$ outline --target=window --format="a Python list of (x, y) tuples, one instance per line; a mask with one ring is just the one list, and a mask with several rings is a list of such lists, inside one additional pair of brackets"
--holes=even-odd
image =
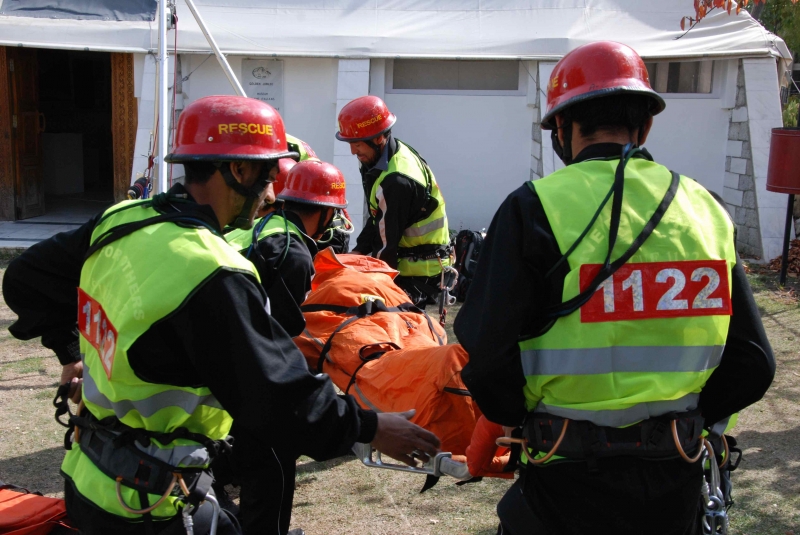
[(395, 59), (387, 68), (387, 91), (398, 93), (437, 93), (450, 94), (455, 93), (478, 94), (522, 94), (526, 88), (520, 80), (520, 62), (508, 60), (437, 60)]
[(651, 85), (657, 93), (681, 93), (708, 94), (712, 92), (713, 71), (714, 61), (694, 61), (692, 62), (662, 62), (646, 64)]

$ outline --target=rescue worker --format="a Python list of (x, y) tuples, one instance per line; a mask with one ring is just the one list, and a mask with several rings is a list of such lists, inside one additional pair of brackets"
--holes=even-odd
[[(74, 231), (59, 234), (28, 249), (7, 269), (3, 289), (6, 302), (20, 317), (8, 330), (21, 340), (42, 336), (43, 345), (54, 350), (65, 368), (63, 375), (75, 387), (81, 374), (84, 411), (69, 423), (76, 428), (62, 467), (68, 514), (83, 533), (183, 533), (181, 496), (188, 490), (190, 503), (198, 503), (210, 482), (206, 469), (215, 454), (228, 448), (223, 443), (233, 420), (267, 445), (278, 434), (288, 447), (322, 460), (347, 453), (354, 441), (371, 442), (385, 453), (411, 464), (416, 450), (432, 455), (437, 450), (437, 437), (407, 421), (411, 414), (377, 414), (362, 410), (350, 396), (337, 396), (328, 376), (309, 374), (303, 355), (266, 309), (267, 300), (254, 267), (226, 243), (220, 232), (226, 225), (248, 228), (260, 203), (271, 196), (279, 158), (289, 157), (282, 119), (272, 107), (257, 100), (232, 96), (212, 96), (197, 100), (184, 110), (177, 125), (175, 151), (164, 160), (186, 165), (186, 182), (148, 200), (121, 202)], [(195, 514), (195, 533), (208, 533), (209, 519), (200, 517), (205, 505)], [(261, 450), (252, 463), (263, 462), (272, 452)], [(221, 522), (219, 534), (239, 531)], [(62, 393), (59, 413), (67, 409)]]
[[(305, 233), (297, 215), (285, 213), (282, 209), (282, 203), (263, 203), (252, 229), (235, 229), (225, 235), (226, 240), (255, 265), (269, 300), (270, 313), (291, 337), (298, 336), (306, 325), (299, 307), (311, 287), (311, 279), (314, 273), (313, 258), (317, 251), (316, 242)], [(275, 196), (286, 182), (290, 170), (297, 164), (291, 158), (281, 158), (278, 163), (279, 170), (273, 187)]]
[(475, 277), (454, 328), (470, 358), (461, 375), (484, 415), (492, 421), (520, 430), (528, 446), (521, 458), (521, 476), (499, 503), (500, 534), (616, 533), (699, 534), (699, 505), (704, 463), (684, 461), (680, 449), (690, 460), (701, 448), (700, 432), (762, 398), (773, 378), (776, 364), (741, 263), (735, 251), (734, 226), (722, 204), (698, 183), (657, 164), (643, 147), (656, 115), (665, 109), (665, 101), (651, 89), (645, 64), (632, 48), (615, 42), (597, 42), (574, 49), (555, 66), (549, 81), (543, 128), (552, 131), (554, 150), (567, 166), (542, 179), (524, 184), (508, 196), (495, 215), (483, 245)]
[(358, 237), (354, 252), (379, 258), (401, 273), (394, 280), (409, 296), (415, 305), (434, 304), (439, 294), (442, 266), (450, 265), (449, 250), (450, 240), (444, 198), (427, 163), (412, 147), (392, 136), (391, 130), (397, 119), (381, 99), (374, 96), (358, 97), (345, 105), (339, 114), (337, 139), (349, 143), (351, 151), (359, 160), (362, 182), (369, 209), (369, 220)]
[[(268, 206), (278, 208), (257, 220), (251, 230), (238, 229), (226, 235), (227, 241), (254, 263), (269, 299), (271, 314), (291, 337), (302, 334), (305, 323), (300, 307), (311, 287), (314, 272), (313, 259), (317, 252), (316, 240), (323, 235), (335, 213), (347, 206), (344, 178), (336, 166), (309, 158), (297, 164), (290, 158), (279, 159), (279, 171), (274, 188), (279, 190), (277, 203)], [(218, 483), (236, 483), (242, 487), (239, 518), (245, 533), (263, 533), (282, 523), (284, 532), (289, 527), (295, 487), (295, 465), (300, 453), (277, 440), (268, 443), (275, 457), (253, 462), (265, 448), (265, 444), (234, 421), (231, 433), (235, 440), (231, 461), (231, 474), (217, 472)]]

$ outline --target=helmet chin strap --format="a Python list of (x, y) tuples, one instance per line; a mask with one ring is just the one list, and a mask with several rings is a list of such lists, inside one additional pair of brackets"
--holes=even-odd
[[(571, 165), (573, 158), (571, 142), (572, 138), (572, 121), (567, 121), (562, 126), (551, 130), (551, 138), (553, 149), (556, 154), (562, 161), (566, 165)], [(558, 134), (558, 129), (562, 129), (564, 140), (564, 145), (562, 146), (559, 141)]]
[(230, 226), (240, 229), (247, 230), (253, 227), (253, 222), (250, 216), (254, 202), (258, 199), (271, 181), (269, 179), (269, 173), (273, 167), (277, 164), (277, 161), (265, 161), (259, 176), (252, 186), (248, 188), (242, 185), (233, 175), (231, 171), (229, 162), (222, 162), (215, 164), (222, 175), (226, 185), (245, 198), (245, 202), (242, 208)]
[(324, 235), (328, 227), (332, 222), (336, 213), (336, 210), (333, 210), (330, 217), (325, 221), (323, 217), (328, 207), (320, 207), (323, 209), (321, 210), (318, 222), (317, 229), (312, 237), (317, 242), (317, 235), (321, 239)]

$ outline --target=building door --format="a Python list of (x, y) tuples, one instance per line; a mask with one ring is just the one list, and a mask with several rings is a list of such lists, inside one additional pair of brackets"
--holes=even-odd
[(17, 220), (43, 215), (45, 211), (41, 133), (44, 128), (44, 116), (38, 109), (39, 100), (37, 49), (15, 47), (6, 49), (8, 55), (12, 132), (12, 148), (15, 164), (15, 215)]

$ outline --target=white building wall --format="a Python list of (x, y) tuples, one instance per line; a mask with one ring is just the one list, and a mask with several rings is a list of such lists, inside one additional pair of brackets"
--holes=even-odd
[[(349, 144), (334, 139), (334, 153), (332, 163), (342, 171), (346, 180), (346, 191), (348, 202), (348, 212), (355, 228), (350, 244), (351, 248), (355, 246), (355, 238), (362, 230), (366, 215), (365, 202), (357, 158), (351, 154)], [(345, 105), (355, 98), (369, 94), (370, 72), (370, 59), (348, 60), (338, 60), (338, 67), (335, 115), (330, 123), (334, 128), (333, 133), (338, 130), (337, 120), (338, 114)]]
[(771, 58), (742, 60), (745, 80), (747, 111), (747, 119), (749, 123), (749, 133), (752, 155), (752, 166), (763, 253), (761, 258), (767, 261), (781, 255), (787, 204), (787, 195), (766, 191), (766, 184), (771, 136), (771, 128), (782, 127), (782, 116), (779, 95), (778, 73), (775, 60)]
[[(531, 125), (533, 121), (533, 109), (529, 107), (526, 96), (480, 96), (401, 94), (386, 94), (385, 99), (389, 108), (398, 118), (392, 133), (416, 149), (429, 164), (444, 195), (450, 228), (456, 230), (467, 228), (477, 230), (488, 227), (495, 212), (506, 196), (530, 178)], [(534, 84), (530, 84), (530, 89), (535, 90)]]
[[(323, 161), (332, 161), (333, 157), (335, 125), (338, 60), (322, 58), (285, 58), (284, 63), (284, 98), (282, 115), (288, 132), (306, 141)], [(235, 95), (234, 91), (224, 74), (215, 57), (206, 55), (181, 55), (181, 77), (189, 75), (189, 79), (180, 83), (177, 105), (179, 109), (202, 97), (212, 95)], [(140, 54), (135, 56), (135, 92), (139, 105), (139, 120), (132, 180), (146, 168), (150, 134), (153, 129), (153, 115), (156, 104), (155, 98), (156, 68), (154, 56)], [(240, 74), (243, 56), (229, 56), (228, 60), (234, 73)], [(183, 174), (179, 165), (174, 173), (176, 177)], [(167, 86), (173, 86), (171, 77)]]
[(657, 162), (683, 175), (693, 178), (710, 190), (722, 196), (726, 157), (726, 148), (730, 111), (722, 108), (720, 99), (688, 99), (666, 98), (667, 107), (663, 112), (654, 118), (654, 123), (645, 146), (651, 153)]

